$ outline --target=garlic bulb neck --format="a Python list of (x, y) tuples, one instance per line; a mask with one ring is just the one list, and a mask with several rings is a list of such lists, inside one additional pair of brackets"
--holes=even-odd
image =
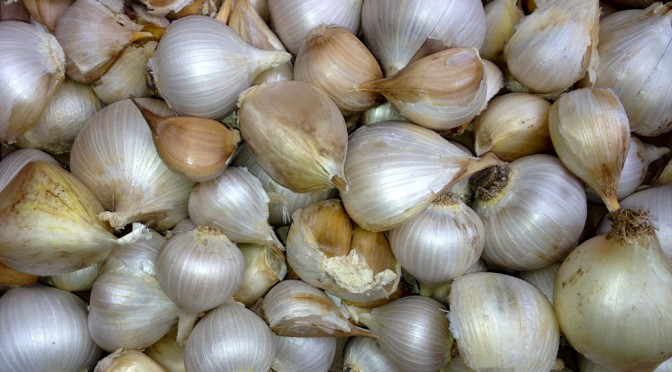
[(488, 201), (493, 199), (502, 193), (509, 181), (510, 177), (511, 168), (509, 164), (502, 164), (480, 171), (470, 178), (470, 185), (477, 200), (484, 201)]
[(621, 208), (616, 211), (610, 213), (608, 217), (612, 224), (612, 230), (608, 237), (616, 239), (618, 242), (625, 243), (635, 239), (639, 239), (643, 238), (648, 239), (652, 236), (655, 236), (655, 230), (650, 220), (648, 211), (626, 208)]

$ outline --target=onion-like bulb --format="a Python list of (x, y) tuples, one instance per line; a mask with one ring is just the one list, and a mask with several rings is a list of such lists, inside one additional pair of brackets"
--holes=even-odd
[(607, 235), (599, 235), (579, 245), (563, 262), (556, 277), (554, 292), (554, 305), (561, 329), (574, 349), (596, 363), (609, 368), (628, 370), (650, 370), (672, 356), (672, 313), (668, 312), (672, 297), (672, 263), (664, 256), (647, 212), (622, 208), (610, 214), (612, 232)]
[(271, 367), (273, 371), (280, 372), (325, 372), (329, 370), (336, 352), (336, 337), (292, 337), (274, 336), (276, 347), (276, 353)]

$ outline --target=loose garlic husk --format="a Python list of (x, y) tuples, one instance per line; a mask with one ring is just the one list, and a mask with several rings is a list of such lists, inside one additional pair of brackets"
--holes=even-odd
[(192, 192), (189, 199), (189, 214), (191, 219), (195, 224), (206, 225), (215, 225), (232, 241), (238, 243), (250, 243), (274, 245), (282, 249), (282, 245), (277, 238), (272, 228), (268, 223), (268, 206), (269, 198), (259, 180), (248, 172), (245, 168), (232, 166), (227, 168), (221, 175), (211, 181), (203, 182), (197, 185)]
[(272, 25), (285, 46), (295, 56), (299, 51), (308, 33), (317, 26), (323, 25), (333, 25), (343, 27), (356, 34), (359, 28), (362, 4), (363, 0), (270, 0), (268, 4)]
[(126, 350), (120, 349), (100, 360), (95, 367), (94, 372), (115, 372), (119, 371), (148, 372), (167, 372), (169, 371), (155, 361), (150, 357), (137, 350)]
[(537, 288), (544, 294), (551, 304), (553, 304), (553, 291), (555, 279), (560, 265), (559, 263), (554, 263), (550, 265), (536, 270), (520, 272), (519, 277), (520, 278), (533, 285)]
[(563, 259), (577, 244), (585, 223), (587, 214), (587, 203), (585, 193), (579, 180), (565, 168), (557, 158), (549, 155), (531, 155), (517, 160), (509, 164), (491, 168), (473, 176), (471, 182), (475, 197), (472, 207), (482, 220), (485, 230), (485, 246), (482, 256), (485, 261), (498, 267), (510, 270), (534, 270)]
[(0, 99), (0, 143), (12, 143), (38, 120), (48, 100), (56, 91), (60, 83), (64, 79), (65, 59), (61, 46), (55, 37), (39, 26), (16, 21), (1, 21), (0, 26), (0, 47), (3, 51), (3, 62), (0, 68)]
[(612, 212), (618, 209), (617, 188), (621, 172), (628, 152), (630, 133), (628, 118), (617, 96), (610, 89), (592, 88), (584, 88), (565, 93), (551, 106), (549, 113), (549, 129), (553, 145), (559, 157), (567, 168), (596, 192)]
[(382, 232), (374, 233), (353, 225), (340, 200), (331, 199), (314, 203), (305, 208), (297, 210), (293, 216), (294, 221), (290, 228), (286, 243), (288, 264), (303, 281), (348, 301), (363, 303), (387, 298), (397, 290), (401, 276), (401, 267), (395, 258), (386, 237)]
[(646, 212), (623, 208), (609, 214), (613, 227), (609, 235), (599, 235), (579, 245), (563, 262), (556, 277), (554, 291), (554, 305), (560, 326), (573, 348), (594, 362), (606, 367), (621, 370), (650, 370), (672, 356), (672, 314), (668, 311), (672, 298), (672, 265), (664, 255)]
[(360, 315), (360, 321), (381, 338), (377, 340), (381, 348), (396, 365), (403, 370), (410, 371), (437, 371), (446, 364), (449, 359), (453, 340), (445, 314), (445, 307), (436, 300), (420, 296), (408, 296), (393, 301), (385, 305), (375, 308), (371, 312)]
[(188, 340), (184, 354), (185, 367), (187, 371), (201, 372), (218, 371), (268, 371), (270, 367), (276, 352), (276, 348), (271, 330), (257, 315), (243, 306), (233, 301), (229, 301), (209, 312), (196, 326)]
[(560, 340), (560, 332), (553, 308), (542, 292), (530, 284), (518, 278), (496, 273), (473, 273), (454, 279), (449, 299), (451, 330), (458, 346), (459, 352), (468, 366), (475, 370), (500, 370), (549, 371), (555, 362)]
[(334, 358), (336, 351), (336, 337), (292, 337), (274, 336), (276, 347), (276, 353), (271, 368), (275, 372), (327, 372)]
[(344, 352), (344, 361), (343, 370), (350, 372), (375, 372), (379, 371), (394, 372), (402, 372), (403, 370), (395, 364), (391, 359), (381, 348), (377, 340), (366, 337), (352, 337), (348, 339)]
[(619, 12), (600, 21), (600, 29), (598, 49), (600, 56), (600, 63), (596, 73), (595, 87), (611, 88), (620, 99), (627, 114), (632, 132), (645, 136), (654, 136), (670, 131), (672, 126), (672, 5), (668, 4), (655, 3), (645, 9)]
[(595, 71), (598, 62), (597, 49), (599, 22), (599, 7), (598, 0), (537, 0), (537, 9), (531, 14), (523, 18), (504, 49), (504, 56), (509, 71), (515, 79), (534, 92), (556, 94), (568, 88), (587, 75), (590, 82), (595, 81)]
[(223, 304), (238, 291), (243, 280), (245, 268), (245, 260), (243, 255), (236, 245), (230, 241), (217, 227), (201, 225), (195, 229), (188, 232), (173, 235), (162, 247), (156, 262), (156, 275), (161, 287), (168, 297), (181, 308), (177, 337), (178, 343), (185, 343), (200, 312), (204, 312)]
[(484, 65), (475, 48), (452, 48), (428, 56), (411, 63), (396, 74), (383, 79), (370, 81), (354, 85), (355, 91), (371, 91), (380, 93), (405, 117), (414, 123), (435, 130), (449, 130), (467, 123), (479, 113), (486, 103), (487, 88)]
[(481, 255), (485, 241), (485, 233), (482, 222), (476, 213), (462, 202), (457, 194), (445, 193), (440, 195), (424, 210), (409, 220), (389, 232), (390, 246), (401, 266), (420, 282), (421, 294), (429, 296), (436, 287), (463, 274), (476, 263)]
[(383, 78), (383, 74), (376, 59), (366, 47), (355, 35), (344, 28), (336, 27), (320, 26), (309, 33), (296, 58), (294, 72), (295, 79), (312, 84), (324, 90), (344, 114), (364, 111), (376, 104), (379, 96), (375, 92), (359, 91), (352, 91), (356, 84)]
[(72, 272), (54, 276), (43, 277), (41, 281), (48, 285), (70, 292), (85, 291), (89, 291), (100, 272), (103, 264), (103, 260), (83, 268)]
[(315, 337), (334, 336), (338, 337), (355, 336), (373, 336), (369, 331), (355, 326), (349, 322), (330, 298), (322, 291), (300, 280), (286, 279), (277, 284), (266, 294), (261, 305), (261, 312), (274, 333), (279, 336), (302, 337)]
[(306, 192), (323, 191), (336, 187), (342, 192), (347, 191), (347, 182), (344, 176), (343, 168), (348, 142), (346, 125), (343, 117), (338, 108), (328, 96), (318, 88), (310, 84), (297, 81), (285, 81), (252, 87), (241, 95), (239, 103), (240, 109), (238, 114), (242, 136), (258, 162), (268, 175), (281, 185), (295, 192)]
[(510, 93), (495, 98), (488, 103), (488, 107), (476, 118), (473, 131), (475, 152), (479, 156), (486, 152), (491, 151), (501, 159), (507, 161), (512, 161), (524, 156), (550, 152), (553, 148), (548, 127), (548, 114), (551, 104), (547, 101), (534, 95), (523, 93)]
[(244, 276), (240, 287), (234, 296), (235, 300), (242, 303), (247, 306), (253, 305), (258, 299), (262, 297), (277, 283), (284, 279), (287, 272), (287, 266), (285, 262), (285, 256), (277, 247), (252, 244), (239, 244), (239, 248), (243, 255), (245, 260), (245, 267)]
[(157, 153), (164, 163), (170, 170), (191, 181), (202, 182), (216, 178), (225, 170), (235, 154), (240, 138), (239, 132), (228, 128), (220, 122), (206, 118), (165, 116), (153, 112), (139, 103), (135, 99), (130, 98), (140, 111), (149, 126)]
[(435, 132), (410, 123), (387, 121), (359, 128), (350, 138), (345, 166), (345, 172), (349, 187), (349, 191), (340, 194), (349, 216), (360, 226), (371, 231), (385, 231), (394, 228), (420, 212), (446, 188), (480, 170), (501, 163), (498, 159), (491, 157), (478, 158), (465, 154), (463, 150), (447, 141)]
[(197, 116), (215, 119), (225, 117), (234, 110), (239, 93), (249, 87), (256, 76), (271, 67), (289, 61), (290, 53), (258, 49), (248, 44), (230, 28), (217, 20), (204, 16), (189, 16), (172, 22), (164, 35), (148, 65), (156, 87), (169, 106), (182, 115)]
[(143, 351), (146, 354), (170, 372), (184, 372), (186, 371), (184, 363), (184, 347), (176, 342), (177, 329), (175, 328), (159, 340)]
[(0, 161), (0, 192), (5, 188), (16, 175), (22, 170), (25, 165), (35, 161), (44, 161), (58, 166), (59, 164), (53, 157), (39, 150), (33, 149), (20, 149), (12, 152)]
[(53, 154), (57, 154), (69, 152), (77, 134), (86, 121), (102, 107), (102, 103), (89, 85), (81, 84), (69, 79), (65, 79), (55, 94), (50, 97), (40, 117), (30, 129), (17, 139), (16, 146), (26, 148), (37, 148)]
[(518, 4), (518, 0), (495, 0), (485, 5), (484, 8), (486, 24), (486, 31), (483, 44), (480, 48), (480, 54), (482, 58), (490, 60), (497, 63), (503, 62), (503, 52), (506, 44), (514, 33), (516, 27), (524, 15)]
[(151, 97), (145, 74), (146, 65), (149, 59), (153, 56), (158, 44), (155, 40), (139, 45), (130, 45), (124, 49), (110, 69), (91, 85), (97, 96), (106, 104), (111, 104), (118, 101), (132, 97)]
[[(70, 156), (71, 172), (90, 188), (107, 211), (98, 215), (101, 220), (108, 221), (114, 229), (121, 229), (129, 223), (139, 221), (146, 223), (161, 231), (170, 228), (180, 221), (186, 218), (188, 199), (194, 183), (185, 179), (174, 173), (162, 162), (152, 141), (152, 134), (141, 113), (130, 100), (123, 100), (106, 107), (90, 118), (78, 134), (73, 144)], [(172, 113), (162, 101), (149, 99), (136, 100), (156, 113), (168, 116)]]
[(37, 161), (27, 164), (0, 193), (0, 218), (3, 222), (0, 226), (0, 261), (15, 270), (36, 275), (56, 275), (71, 272), (95, 263), (105, 258), (112, 248), (133, 242), (146, 234), (146, 229), (141, 225), (134, 225), (132, 232), (121, 238), (117, 238), (112, 234), (108, 224), (98, 220), (97, 215), (104, 210), (101, 205), (90, 190), (71, 174), (56, 165), (41, 161)]

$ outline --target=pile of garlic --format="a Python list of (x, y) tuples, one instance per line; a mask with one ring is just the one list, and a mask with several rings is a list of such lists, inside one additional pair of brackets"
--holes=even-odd
[(0, 236), (0, 370), (274, 371), (668, 371), (672, 353), (672, 185), (670, 156), (672, 124), (672, 3), (641, 0), (291, 0), (9, 0), (0, 4)]

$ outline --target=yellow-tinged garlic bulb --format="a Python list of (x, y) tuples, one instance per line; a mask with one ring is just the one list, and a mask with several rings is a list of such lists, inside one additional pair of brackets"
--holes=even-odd
[(587, 75), (589, 82), (595, 82), (595, 71), (598, 62), (597, 49), (599, 22), (599, 0), (537, 0), (537, 9), (531, 14), (522, 19), (515, 32), (504, 49), (504, 56), (509, 72), (521, 83), (534, 92), (543, 93), (554, 93), (563, 91)]
[(620, 176), (629, 149), (630, 131), (628, 118), (618, 97), (610, 89), (592, 88), (584, 88), (565, 93), (551, 106), (549, 113), (549, 129), (552, 142), (559, 157), (568, 169), (592, 188), (602, 199), (612, 212), (618, 209), (617, 188)]
[(96, 94), (104, 103), (108, 105), (121, 100), (132, 97), (149, 97), (151, 96), (145, 75), (146, 65), (148, 61), (153, 55), (158, 43), (154, 41), (150, 41), (141, 45), (130, 45), (121, 53), (116, 61), (108, 71), (92, 84), (93, 89)]
[(126, 350), (120, 349), (102, 359), (95, 366), (94, 372), (117, 372), (121, 371), (138, 372), (168, 372), (168, 370), (148, 356), (137, 350)]
[(22, 2), (34, 20), (47, 27), (48, 30), (53, 33), (60, 18), (64, 12), (75, 0), (22, 0)]
[(495, 0), (484, 6), (486, 25), (486, 31), (483, 44), (480, 48), (480, 53), (481, 57), (498, 63), (503, 62), (503, 52), (506, 44), (515, 32), (515, 28), (524, 15), (518, 4), (518, 0)]
[(255, 244), (239, 244), (238, 246), (244, 257), (245, 263), (244, 277), (237, 292), (233, 296), (235, 300), (249, 306), (253, 305), (257, 300), (265, 295), (275, 284), (284, 279), (287, 272), (287, 266), (285, 262), (285, 256), (282, 251), (275, 247)]
[(323, 191), (335, 187), (342, 192), (348, 191), (343, 169), (348, 142), (346, 125), (342, 114), (330, 98), (320, 89), (310, 84), (297, 81), (285, 81), (252, 87), (243, 93), (240, 98), (239, 121), (242, 135), (257, 161), (269, 176), (284, 187), (296, 192)]

